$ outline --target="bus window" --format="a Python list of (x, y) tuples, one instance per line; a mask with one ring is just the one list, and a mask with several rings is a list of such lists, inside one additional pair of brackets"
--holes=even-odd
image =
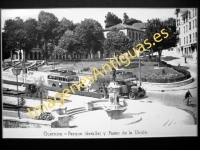
[(55, 79), (55, 77), (53, 76), (51, 76), (51, 79)]
[(55, 77), (55, 80), (59, 80), (59, 77)]
[(123, 81), (121, 81), (121, 85), (125, 85), (127, 84)]
[(62, 78), (62, 81), (65, 81), (65, 78)]
[(48, 75), (48, 79), (51, 79), (51, 77), (52, 76)]

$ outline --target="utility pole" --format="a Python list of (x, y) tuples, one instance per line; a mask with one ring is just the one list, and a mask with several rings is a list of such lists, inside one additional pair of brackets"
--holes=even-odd
[(141, 65), (140, 52), (139, 53), (139, 86), (141, 86)]
[(53, 39), (53, 45), (54, 57), (54, 71), (55, 69), (55, 54), (56, 56), (55, 51), (55, 43)]

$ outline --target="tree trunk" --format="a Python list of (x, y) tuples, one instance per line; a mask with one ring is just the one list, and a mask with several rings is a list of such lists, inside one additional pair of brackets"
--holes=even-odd
[(21, 54), (21, 50), (20, 48), (19, 56), (19, 60), (21, 63), (22, 58)]
[(43, 113), (43, 104), (42, 106), (43, 102), (43, 98), (41, 93), (41, 109)]
[(26, 63), (26, 52), (27, 51), (23, 50), (23, 62)]
[(161, 58), (162, 50), (160, 50), (158, 51), (159, 57), (158, 67), (160, 67)]
[(44, 52), (45, 65), (48, 65), (48, 61), (47, 57), (49, 56), (47, 56), (48, 52), (47, 54), (46, 42), (44, 44), (44, 48), (45, 54)]
[(13, 67), (13, 61), (12, 63), (13, 57), (13, 52), (11, 50), (11, 64)]

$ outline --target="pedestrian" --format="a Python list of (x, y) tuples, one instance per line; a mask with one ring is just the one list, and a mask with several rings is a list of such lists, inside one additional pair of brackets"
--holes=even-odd
[(186, 55), (185, 58), (185, 63), (187, 63), (186, 59)]
[(187, 100), (187, 104), (188, 106), (191, 101), (191, 98), (192, 96), (189, 90), (188, 90), (185, 95), (185, 99)]
[(113, 80), (115, 83), (116, 75), (116, 70), (117, 69), (113, 68)]
[(59, 87), (62, 88), (62, 84), (60, 80), (59, 83)]
[(106, 98), (107, 91), (106, 90), (105, 82), (103, 82), (102, 85), (103, 86), (104, 98)]

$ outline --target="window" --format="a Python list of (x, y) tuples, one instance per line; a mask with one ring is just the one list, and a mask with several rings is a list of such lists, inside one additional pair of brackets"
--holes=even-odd
[(179, 38), (179, 45), (181, 45), (181, 38)]
[(197, 42), (197, 32), (195, 32), (195, 38)]
[(137, 33), (136, 34), (136, 40), (138, 40)]
[(184, 38), (184, 45), (185, 43), (185, 36)]
[(197, 27), (197, 22), (195, 18), (195, 27)]
[(194, 28), (194, 24), (195, 24), (193, 19), (193, 30)]
[(188, 36), (186, 36), (186, 44), (188, 44)]
[(186, 26), (186, 33), (187, 31), (187, 24)]
[(184, 28), (184, 34), (185, 32), (185, 26)]
[(55, 76), (51, 76), (51, 79), (55, 79)]
[(132, 34), (132, 38), (134, 39), (134, 31)]
[(192, 42), (191, 39), (191, 34), (189, 34), (189, 38), (190, 44)]
[(180, 33), (180, 27), (179, 29), (179, 35)]
[(195, 36), (193, 32), (193, 43), (195, 40)]
[(131, 32), (129, 32), (129, 36), (131, 39)]
[(191, 19), (191, 12), (189, 10), (188, 15), (189, 13), (189, 19)]
[(189, 30), (191, 30), (191, 22), (189, 22)]

